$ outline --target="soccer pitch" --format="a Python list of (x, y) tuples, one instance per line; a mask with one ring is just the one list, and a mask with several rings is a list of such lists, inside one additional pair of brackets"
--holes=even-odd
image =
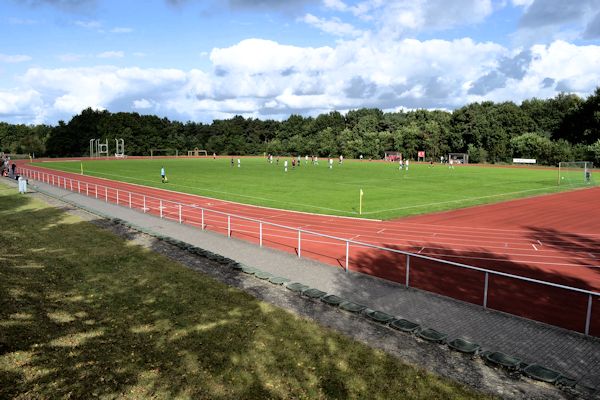
[[(306, 164), (303, 158), (300, 166), (292, 168), (290, 157), (270, 164), (263, 158), (241, 158), (241, 167), (237, 167), (237, 157), (232, 168), (230, 158), (210, 158), (194, 159), (171, 158), (167, 159), (142, 159), (83, 161), (84, 174), (115, 180), (254, 205), (316, 213), (377, 219), (386, 219), (458, 208), (566, 190), (571, 187), (557, 185), (557, 169), (538, 169), (466, 166), (457, 166), (450, 170), (447, 165), (411, 164), (408, 171), (398, 169), (398, 163), (345, 160), (342, 166), (334, 159), (333, 169), (329, 168), (326, 158), (319, 160), (319, 165)], [(80, 162), (38, 162), (34, 165), (80, 174)], [(164, 166), (169, 182), (161, 184), (160, 169)], [(359, 198), (363, 190), (362, 214), (359, 214)], [(288, 172), (284, 172), (283, 162), (288, 159)]]

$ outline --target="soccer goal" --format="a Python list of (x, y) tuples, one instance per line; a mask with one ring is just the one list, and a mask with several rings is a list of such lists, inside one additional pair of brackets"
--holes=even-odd
[(188, 156), (192, 156), (196, 157), (201, 156), (207, 157), (208, 155), (207, 150), (197, 149), (199, 148), (194, 148), (194, 150), (189, 150), (188, 152)]
[(385, 151), (384, 154), (384, 159), (387, 161), (389, 161), (393, 162), (402, 159), (402, 154), (401, 152), (393, 151)]
[(577, 162), (559, 162), (558, 171), (558, 185), (573, 185), (571, 186), (589, 185), (594, 184), (593, 176), (592, 175), (593, 163), (586, 161), (581, 161)]
[(158, 157), (171, 157), (173, 156), (178, 157), (178, 150), (176, 149), (167, 148), (163, 149), (150, 149), (150, 156), (151, 158)]
[(448, 156), (448, 162), (452, 161), (453, 164), (468, 164), (469, 162), (469, 157), (467, 153), (449, 153)]

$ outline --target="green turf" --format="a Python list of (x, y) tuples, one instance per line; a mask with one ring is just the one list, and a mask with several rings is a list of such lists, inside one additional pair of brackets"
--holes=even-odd
[(239, 290), (229, 287), (91, 224), (9, 189), (0, 181), (0, 217), (5, 228), (0, 256), (0, 399), (380, 399), (483, 399), (488, 397), (403, 363), (398, 359), (261, 301)]
[[(177, 159), (84, 161), (84, 173), (90, 175), (250, 204), (318, 213), (379, 219), (385, 219), (452, 209), (565, 190), (571, 187), (557, 185), (557, 169), (540, 169), (463, 166), (450, 170), (447, 166), (437, 165), (432, 168), (425, 164), (411, 164), (408, 171), (399, 171), (396, 163), (345, 161), (341, 167), (335, 162), (332, 170), (328, 168), (325, 159), (320, 160), (320, 166), (305, 165), (304, 160), (301, 166), (284, 172), (282, 158), (279, 164), (268, 164), (263, 158), (243, 158), (240, 167), (230, 167), (230, 158), (210, 159)], [(80, 173), (80, 162), (48, 162), (35, 165)], [(169, 182), (162, 185), (160, 178), (160, 169), (164, 164)], [(359, 216), (359, 195), (361, 188), (364, 192), (362, 214)]]

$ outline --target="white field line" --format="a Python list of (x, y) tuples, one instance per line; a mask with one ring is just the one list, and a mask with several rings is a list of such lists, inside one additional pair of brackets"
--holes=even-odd
[[(415, 239), (414, 235), (399, 237), (392, 239), (363, 233), (359, 235), (366, 242), (378, 245), (386, 242), (390, 242), (394, 245), (400, 245), (404, 243), (410, 243), (410, 246), (419, 247), (424, 243), (422, 239)], [(513, 243), (513, 245), (522, 245), (522, 248), (512, 248), (513, 253), (508, 253), (504, 250), (509, 246), (505, 241), (503, 245), (497, 242), (488, 243), (477, 242), (477, 246), (485, 246), (485, 250), (499, 249), (503, 249), (502, 254), (525, 255), (517, 252), (520, 250), (527, 253), (530, 243), (525, 239), (521, 242)], [(464, 250), (475, 252), (482, 252), (482, 249), (473, 249), (473, 239), (466, 239), (464, 240), (448, 240), (444, 241), (440, 240), (432, 241), (427, 241), (428, 248), (432, 248), (431, 245), (451, 247), (456, 248), (456, 246), (465, 247), (471, 247)], [(257, 229), (258, 224), (242, 220), (232, 219), (232, 225), (241, 228), (253, 228)], [(289, 229), (277, 227), (272, 227), (267, 224), (263, 225), (265, 231), (276, 233), (278, 232), (285, 233), (290, 231)], [(208, 213), (205, 216), (205, 221), (226, 221), (226, 216), (215, 215)], [(536, 250), (541, 253), (555, 253), (559, 250), (549, 249)], [(443, 249), (443, 247), (437, 247), (435, 248)]]
[[(491, 261), (513, 263), (523, 263), (543, 265), (578, 267), (592, 268), (596, 266), (590, 265), (585, 265), (569, 263), (561, 263), (538, 261), (531, 261), (515, 259), (503, 259), (471, 256), (431, 253), (426, 252), (424, 253), (419, 252), (418, 254), (426, 255), (431, 257), (443, 259), (448, 258), (466, 259), (487, 261)], [(288, 246), (293, 248), (296, 243), (297, 236), (289, 236), (267, 234), (263, 235), (263, 240), (268, 237), (288, 240), (292, 243)], [(302, 242), (308, 242), (318, 244), (325, 244), (343, 247), (345, 247), (345, 242), (331, 242), (319, 240), (307, 239), (303, 239)], [(361, 248), (369, 250), (374, 248), (366, 246), (352, 245), (352, 249), (357, 249)], [(256, 234), (252, 231), (246, 231), (237, 229), (232, 231), (236, 232), (251, 233)], [(220, 229), (226, 230), (228, 228), (224, 227)], [(563, 258), (574, 259), (571, 257), (565, 257)], [(413, 246), (401, 246), (404, 247), (415, 247)], [(429, 249), (434, 249), (436, 248), (426, 247)]]
[(440, 202), (431, 203), (415, 205), (382, 210), (372, 211), (362, 213), (368, 215), (385, 212), (402, 210), (422, 207), (426, 207), (453, 203), (477, 200), (496, 197), (507, 196), (511, 195), (544, 190), (551, 188), (554, 188), (554, 186), (540, 188), (524, 190), (522, 191), (510, 192), (492, 195), (483, 196), (475, 197), (470, 197)]
[(539, 240), (536, 241), (538, 242), (540, 246), (543, 246), (542, 242)]
[[(287, 202), (262, 197), (245, 195), (231, 192), (209, 189), (200, 187), (169, 183), (169, 187), (174, 187), (191, 189), (204, 191), (213, 193), (230, 195), (249, 199), (266, 201), (279, 204), (301, 206), (342, 213), (359, 214), (354, 211), (342, 210), (303, 203)], [(156, 183), (156, 180), (142, 179), (125, 175), (105, 173), (93, 170), (88, 170), (86, 171), (103, 176), (130, 179), (139, 182)], [(190, 193), (173, 191), (167, 189), (157, 188), (152, 186), (138, 185), (141, 186), (159, 190), (165, 190), (186, 195), (195, 195)], [(249, 206), (272, 209), (282, 211), (279, 209), (266, 207), (262, 206), (250, 205), (242, 203), (237, 203)], [(218, 201), (222, 201), (224, 205), (228, 203), (236, 203), (233, 201), (219, 199), (212, 199)], [(66, 171), (54, 170), (61, 172), (76, 173), (76, 171)], [(122, 183), (130, 184), (130, 182), (119, 181)]]
[(538, 251), (537, 246), (536, 248), (535, 244), (531, 244), (533, 248), (537, 251)]

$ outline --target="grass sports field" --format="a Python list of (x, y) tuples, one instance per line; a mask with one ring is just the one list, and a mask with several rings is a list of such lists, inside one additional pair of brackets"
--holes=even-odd
[[(399, 171), (397, 163), (358, 161), (345, 161), (341, 166), (335, 159), (332, 170), (328, 168), (327, 159), (321, 159), (318, 166), (302, 163), (293, 170), (288, 157), (288, 173), (284, 172), (283, 159), (270, 165), (264, 158), (241, 158), (241, 167), (231, 166), (230, 158), (172, 159), (146, 159), (83, 161), (84, 174), (94, 176), (249, 204), (285, 209), (317, 213), (378, 219), (386, 219), (458, 208), (566, 190), (572, 188), (566, 185), (557, 186), (557, 170), (552, 168), (531, 169), (472, 166), (457, 166), (451, 170), (446, 165), (411, 164), (408, 170)], [(81, 167), (79, 161), (34, 163), (43, 167), (78, 173)], [(161, 183), (160, 170), (164, 165), (169, 183)], [(359, 200), (361, 188), (363, 192), (362, 214), (359, 216)]]

